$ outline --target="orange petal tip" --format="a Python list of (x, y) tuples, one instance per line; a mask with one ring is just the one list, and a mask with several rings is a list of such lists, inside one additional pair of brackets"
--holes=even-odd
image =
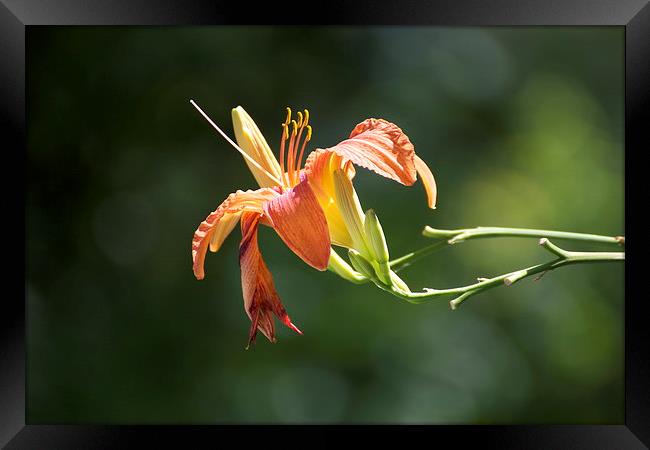
[(291, 322), (289, 321), (287, 325), (288, 327), (300, 335), (303, 335), (303, 332), (299, 329)]

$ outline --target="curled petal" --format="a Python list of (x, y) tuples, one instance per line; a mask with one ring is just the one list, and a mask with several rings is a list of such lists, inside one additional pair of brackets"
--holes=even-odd
[(307, 180), (303, 180), (298, 184), (264, 205), (264, 209), (274, 229), (289, 248), (308, 264), (319, 270), (325, 270), (328, 266), (330, 251), (330, 237), (326, 218), (320, 205)]
[[(412, 185), (416, 179), (416, 172), (414, 160), (414, 148), (408, 137), (395, 125), (382, 119), (367, 119), (355, 127), (351, 133), (349, 138), (332, 147), (325, 149), (325, 152), (333, 152), (347, 160), (351, 161), (356, 165), (372, 170), (378, 174), (406, 185)], [(310, 159), (319, 155), (311, 154), (306, 164), (306, 170), (309, 171)]]
[(382, 119), (367, 119), (355, 127), (351, 133), (349, 138), (330, 148), (316, 150), (309, 155), (305, 165), (305, 171), (317, 195), (321, 201), (320, 191), (328, 191), (327, 181), (331, 172), (339, 167), (346, 167), (350, 179), (354, 176), (354, 170), (348, 161), (365, 168), (385, 177), (409, 186), (415, 182), (419, 173), (422, 178), (428, 197), (428, 203), (431, 208), (435, 206), (436, 191), (433, 176), (424, 162), (415, 154), (413, 145), (408, 138), (399, 127), (392, 123)]
[(238, 191), (229, 195), (216, 210), (209, 214), (207, 218), (201, 223), (195, 232), (192, 242), (193, 271), (196, 278), (200, 280), (204, 278), (204, 260), (209, 245), (211, 252), (216, 252), (236, 224), (243, 211), (249, 211), (263, 213), (263, 203), (280, 195), (272, 189), (264, 188), (254, 191)]
[(265, 263), (258, 248), (257, 232), (261, 214), (248, 212), (244, 212), (241, 217), (242, 240), (240, 244), (240, 263), (242, 287), (245, 311), (251, 320), (248, 345), (254, 342), (259, 329), (271, 342), (275, 342), (275, 330), (274, 315), (283, 323), (290, 328), (300, 334), (303, 334), (291, 321), (283, 306), (275, 288), (272, 276)]

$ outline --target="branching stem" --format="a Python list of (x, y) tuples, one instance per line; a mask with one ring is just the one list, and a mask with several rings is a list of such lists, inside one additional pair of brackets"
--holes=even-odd
[(625, 252), (574, 252), (565, 250), (552, 243), (546, 238), (541, 238), (539, 244), (551, 253), (558, 257), (554, 260), (497, 276), (492, 278), (482, 278), (478, 282), (466, 286), (448, 289), (426, 289), (421, 292), (406, 293), (392, 287), (384, 286), (378, 286), (397, 296), (413, 303), (421, 303), (440, 296), (455, 295), (456, 297), (450, 301), (451, 308), (455, 309), (469, 297), (489, 289), (502, 285), (510, 286), (523, 279), (533, 275), (550, 271), (566, 265), (601, 262), (623, 261), (625, 257)]
[[(418, 260), (444, 247), (469, 240), (483, 238), (514, 237), (539, 238), (539, 245), (555, 256), (553, 260), (490, 278), (478, 278), (476, 283), (464, 286), (447, 289), (434, 289), (426, 288), (419, 292), (410, 292), (403, 282), (388, 284), (377, 277), (369, 278), (357, 272), (333, 251), (329, 269), (346, 279), (357, 284), (363, 284), (371, 281), (380, 288), (411, 303), (422, 303), (442, 296), (455, 296), (450, 302), (451, 309), (455, 309), (469, 297), (498, 286), (509, 286), (525, 278), (538, 274), (537, 280), (545, 273), (566, 265), (602, 262), (625, 261), (625, 252), (578, 252), (565, 250), (550, 241), (549, 238), (624, 246), (625, 238), (621, 236), (614, 237), (580, 233), (530, 229), (494, 227), (481, 227), (452, 230), (440, 230), (426, 226), (422, 235), (438, 240), (432, 244), (393, 260), (389, 263), (391, 271), (396, 272), (409, 266)], [(393, 274), (393, 278), (400, 278)]]
[(438, 241), (423, 248), (405, 255), (390, 262), (390, 266), (393, 271), (397, 272), (409, 266), (414, 262), (430, 254), (447, 246), (473, 239), (507, 237), (530, 238), (549, 238), (624, 246), (625, 240), (621, 235), (615, 237), (581, 233), (519, 228), (495, 227), (481, 227), (451, 230), (436, 229), (426, 226), (422, 233), (426, 237), (438, 239)]

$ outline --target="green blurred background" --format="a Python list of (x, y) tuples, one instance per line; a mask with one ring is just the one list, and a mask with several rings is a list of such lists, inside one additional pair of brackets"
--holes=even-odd
[[(243, 104), (276, 150), (285, 106), (310, 109), (315, 133), (310, 148), (331, 146), (346, 137), (355, 124), (368, 117), (386, 118), (403, 128), (436, 176), (439, 192), (437, 211), (427, 210), (422, 184), (408, 188), (359, 169), (355, 185), (364, 207), (377, 210), (394, 257), (425, 245), (422, 227), (459, 228), (481, 225), (545, 228), (611, 235), (623, 234), (623, 27), (465, 28), (82, 27), (28, 28), (27, 367), (27, 422), (32, 423), (623, 423), (623, 264), (573, 266), (472, 298), (452, 313), (445, 298), (416, 307), (372, 287), (352, 285), (328, 272), (316, 272), (294, 256), (268, 227), (260, 231), (260, 246), (288, 312), (305, 336), (279, 326), (279, 343), (273, 346), (260, 335), (253, 350), (244, 351), (250, 322), (243, 310), (237, 252), (240, 234), (236, 229), (219, 253), (206, 256), (206, 280), (197, 282), (191, 271), (190, 241), (197, 225), (233, 190), (256, 187), (240, 156), (213, 131), (187, 101), (193, 97), (231, 136), (230, 108)], [(441, 251), (402, 273), (412, 288), (458, 286), (549, 259), (533, 240), (473, 241)], [(564, 243), (571, 250), (593, 248)]]

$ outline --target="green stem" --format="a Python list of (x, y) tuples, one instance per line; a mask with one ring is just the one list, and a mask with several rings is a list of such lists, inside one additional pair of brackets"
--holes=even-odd
[(435, 229), (428, 226), (423, 229), (423, 236), (441, 240), (428, 246), (395, 259), (390, 262), (391, 269), (397, 272), (407, 267), (416, 261), (446, 246), (473, 239), (501, 237), (542, 238), (549, 238), (596, 243), (624, 245), (626, 239), (620, 235), (615, 237), (580, 233), (533, 229), (501, 227), (481, 227), (451, 230)]
[(547, 238), (562, 239), (576, 241), (582, 241), (598, 243), (624, 245), (624, 238), (620, 236), (615, 237), (591, 234), (533, 229), (501, 227), (479, 227), (466, 229), (452, 230), (441, 230), (426, 226), (422, 234), (427, 237), (448, 239), (448, 243), (451, 244), (471, 239), (491, 237), (526, 237)]
[(464, 301), (471, 296), (500, 285), (509, 286), (527, 277), (552, 270), (566, 265), (601, 262), (622, 261), (626, 258), (624, 252), (573, 252), (564, 250), (553, 244), (547, 238), (541, 238), (539, 244), (558, 257), (554, 260), (487, 279), (482, 279), (476, 283), (461, 287), (440, 290), (436, 289), (426, 289), (421, 292), (406, 292), (391, 286), (377, 285), (381, 288), (412, 303), (420, 303), (439, 296), (458, 295), (450, 303), (451, 308), (455, 309)]
[(394, 260), (390, 261), (389, 266), (393, 271), (397, 272), (409, 266), (414, 262), (448, 245), (446, 241), (440, 241), (426, 246), (421, 249), (412, 252)]

